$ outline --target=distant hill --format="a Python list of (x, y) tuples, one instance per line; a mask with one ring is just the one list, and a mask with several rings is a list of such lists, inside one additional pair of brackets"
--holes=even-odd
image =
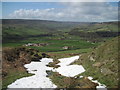
[(76, 27), (67, 33), (69, 33), (71, 35), (78, 36), (89, 41), (98, 42), (106, 38), (108, 38), (115, 37), (120, 35), (120, 32), (118, 26), (118, 22), (102, 22), (100, 23), (92, 23), (88, 24), (80, 25), (77, 27)]
[[(79, 36), (84, 38), (88, 38), (92, 37), (91, 39), (98, 38), (99, 38), (99, 35), (103, 35), (101, 36), (103, 37), (107, 35), (109, 37), (117, 36), (118, 28), (118, 23), (116, 22), (101, 22), (103, 23), (97, 22), (64, 22), (56, 21), (40, 20), (32, 20), (16, 19), (3, 19), (2, 22), (2, 28), (3, 42), (5, 42), (15, 40), (21, 40), (32, 37), (38, 37), (47, 36), (51, 36), (61, 33), (63, 34), (67, 32), (70, 35)], [(97, 34), (94, 32), (98, 31), (98, 33)], [(104, 33), (103, 31), (108, 31)], [(97, 37), (93, 37), (94, 36), (95, 36)]]
[(86, 71), (83, 75), (92, 76), (99, 81), (104, 84), (111, 88), (119, 87), (117, 86), (119, 85), (118, 82), (119, 79), (118, 74), (118, 63), (119, 57), (118, 59), (119, 52), (120, 52), (118, 47), (119, 45), (118, 40), (120, 40), (120, 37), (117, 37), (104, 43), (98, 47), (93, 50), (92, 52), (85, 54), (83, 54), (77, 62), (74, 63), (81, 64), (85, 67)]
[(83, 24), (84, 23), (76, 22), (65, 22), (55, 21), (41, 20), (32, 20), (18, 19), (3, 19), (2, 21), (3, 27), (4, 25), (7, 29), (7, 26), (5, 25), (16, 27), (20, 27), (21, 26), (25, 28), (34, 29), (39, 29), (38, 31), (42, 30), (40, 29), (44, 30), (52, 30), (50, 31), (56, 30), (60, 30), (64, 28), (64, 29), (68, 29), (73, 28), (79, 25), (79, 24)]
[(38, 36), (36, 35), (41, 36), (48, 35), (48, 36), (52, 34), (50, 33), (56, 33), (57, 31), (57, 34), (59, 30), (59, 32), (63, 31), (67, 31), (70, 30), (75, 27), (79, 25), (81, 23), (69, 22), (59, 22), (55, 21), (39, 20), (30, 20), (14, 19), (3, 19), (2, 22), (2, 29), (3, 37), (4, 41), (13, 40), (13, 39), (16, 40), (21, 40), (27, 37), (29, 37)]

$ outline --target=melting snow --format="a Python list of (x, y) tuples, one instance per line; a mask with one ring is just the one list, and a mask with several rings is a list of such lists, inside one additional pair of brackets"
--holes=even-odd
[(40, 62), (31, 62), (30, 64), (26, 64), (25, 66), (27, 69), (29, 73), (36, 74), (34, 75), (29, 77), (25, 77), (17, 80), (13, 83), (10, 85), (8, 85), (8, 88), (56, 88), (57, 86), (52, 83), (50, 79), (46, 77), (47, 73), (46, 74), (46, 70), (51, 70), (52, 68), (46, 66), (48, 63), (54, 61), (52, 59), (48, 58), (44, 58), (40, 60), (42, 61)]
[(66, 66), (60, 67), (57, 69), (55, 70), (58, 72), (62, 75), (68, 77), (73, 77), (85, 71), (83, 67), (79, 65), (69, 65), (71, 66)]
[(107, 89), (105, 85), (100, 83), (96, 80), (93, 80), (93, 77), (90, 77), (89, 75), (88, 79), (95, 83), (98, 83), (99, 86), (95, 87), (98, 89), (96, 90), (102, 90), (100, 89), (104, 90), (108, 90)]
[(79, 56), (75, 56), (67, 58), (57, 59), (61, 62), (57, 65), (63, 66), (66, 66), (70, 64), (76, 60), (80, 59), (79, 58)]
[(83, 78), (83, 76), (78, 77), (81, 78)]
[[(59, 72), (62, 75), (68, 77), (73, 77), (84, 72), (86, 70), (81, 66), (83, 65), (69, 65), (73, 62), (78, 59), (79, 59), (79, 56), (73, 56), (75, 57), (65, 58), (59, 59), (60, 63), (57, 65), (60, 65), (60, 67), (55, 69), (46, 66), (49, 62), (53, 62), (53, 59), (49, 58), (44, 58), (40, 60), (42, 62), (32, 62), (23, 66), (28, 69), (26, 70), (30, 73), (35, 74), (35, 75), (29, 77), (25, 77), (17, 80), (13, 83), (9, 85), (8, 86), (9, 90), (11, 88), (57, 88), (57, 86), (51, 82), (51, 80), (47, 77), (45, 76), (47, 75), (46, 70), (51, 70), (55, 72)], [(106, 90), (105, 85), (101, 84), (96, 80), (94, 81), (92, 77), (88, 77), (88, 79), (92, 80), (91, 81), (99, 84), (99, 86), (95, 87), (99, 90), (99, 88), (103, 88), (101, 89), (105, 88), (103, 89)], [(81, 79), (84, 76), (80, 76)]]
[(62, 66), (56, 69), (55, 70), (55, 71), (60, 73), (62, 75), (68, 77), (73, 77), (79, 74), (84, 72), (85, 70), (82, 65), (70, 65), (71, 63), (80, 58), (78, 57), (80, 56), (73, 56), (75, 57), (65, 58), (59, 59), (60, 63), (58, 65)]

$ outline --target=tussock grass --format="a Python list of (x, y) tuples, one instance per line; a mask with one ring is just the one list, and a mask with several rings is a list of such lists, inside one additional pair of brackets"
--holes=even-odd
[[(83, 65), (83, 66), (86, 70), (87, 71), (81, 74), (81, 75), (86, 76), (91, 76), (95, 79), (96, 79), (101, 83), (106, 85), (107, 87), (112, 88), (118, 87), (118, 79), (119, 81), (118, 77), (119, 79), (118, 74), (118, 52), (119, 54), (118, 49), (118, 39), (120, 39), (120, 37), (116, 37), (116, 38), (109, 40), (106, 42), (102, 44), (98, 47), (93, 50), (93, 51), (86, 54), (82, 54), (81, 58), (77, 61), (74, 62), (74, 64), (79, 64)], [(100, 65), (96, 66), (93, 65), (99, 62), (102, 65), (98, 66)], [(90, 59), (92, 56), (93, 60)]]

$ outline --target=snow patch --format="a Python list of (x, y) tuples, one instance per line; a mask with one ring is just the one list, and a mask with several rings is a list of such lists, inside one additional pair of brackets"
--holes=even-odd
[(28, 72), (34, 74), (36, 75), (34, 75), (29, 77), (25, 77), (17, 80), (13, 83), (9, 85), (8, 84), (8, 88), (56, 88), (57, 86), (52, 83), (50, 79), (46, 77), (47, 73), (46, 74), (46, 70), (52, 70), (52, 68), (46, 66), (48, 63), (53, 61), (53, 59), (48, 58), (44, 58), (40, 60), (42, 62), (32, 62), (29, 64), (24, 65), (27, 69)]
[(56, 64), (62, 66), (58, 68), (53, 71), (59, 72), (61, 75), (68, 77), (73, 77), (79, 74), (84, 72), (85, 70), (82, 65), (69, 65), (76, 60), (80, 59), (79, 58), (79, 56), (72, 56), (74, 57), (67, 58), (57, 59), (61, 62), (58, 64)]
[(68, 77), (73, 77), (79, 74), (84, 72), (85, 71), (83, 67), (80, 65), (71, 65), (67, 66), (62, 66), (55, 70), (58, 72), (62, 75)]
[(75, 56), (67, 58), (57, 59), (61, 62), (60, 63), (56, 65), (60, 65), (62, 68), (62, 66), (66, 66), (74, 62), (74, 61), (79, 59), (79, 56)]
[[(47, 75), (46, 70), (50, 70), (54, 72), (57, 72), (62, 75), (68, 77), (73, 77), (84, 72), (85, 72), (85, 70), (82, 65), (69, 65), (76, 60), (78, 60), (80, 56), (73, 56), (75, 57), (65, 58), (59, 59), (60, 63), (56, 64), (61, 66), (59, 67), (55, 69), (54, 69), (51, 67), (45, 66), (51, 62), (53, 62), (53, 59), (49, 58), (42, 58), (40, 61), (42, 62), (32, 62), (29, 64), (25, 64), (24, 67), (27, 68), (28, 73), (36, 74), (34, 75), (29, 77), (25, 77), (17, 80), (13, 83), (9, 85), (8, 86), (9, 90), (11, 88), (57, 88), (57, 86), (51, 82), (51, 80), (47, 77), (46, 77)], [(96, 80), (95, 79), (94, 81), (92, 77), (88, 77), (88, 79), (95, 83), (97, 83), (100, 85), (96, 87), (98, 89), (96, 90), (100, 90), (101, 88), (105, 90), (107, 90), (105, 85), (101, 84)], [(83, 76), (80, 76), (80, 78), (83, 78)]]
[(83, 76), (78, 77), (81, 78), (83, 78)]
[(97, 83), (99, 86), (96, 87), (97, 90), (102, 90), (100, 89), (104, 90), (107, 90), (107, 87), (103, 84), (99, 83), (97, 80), (93, 80), (93, 77), (90, 77), (89, 75), (88, 79), (95, 83)]

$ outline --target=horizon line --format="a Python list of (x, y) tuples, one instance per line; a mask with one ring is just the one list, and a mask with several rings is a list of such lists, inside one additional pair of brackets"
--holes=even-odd
[(87, 22), (91, 22), (92, 23), (97, 22), (101, 23), (106, 22), (119, 22), (120, 20), (116, 20), (104, 21), (92, 21), (94, 22), (90, 21), (65, 21), (53, 20), (47, 20), (43, 19), (45, 20), (41, 19), (11, 19), (7, 18), (9, 19), (5, 18), (4, 19), (0, 19), (1, 20), (30, 20), (43, 21), (47, 21), (60, 22), (70, 22), (73, 23), (71, 22), (76, 23), (84, 22), (82, 23)]

